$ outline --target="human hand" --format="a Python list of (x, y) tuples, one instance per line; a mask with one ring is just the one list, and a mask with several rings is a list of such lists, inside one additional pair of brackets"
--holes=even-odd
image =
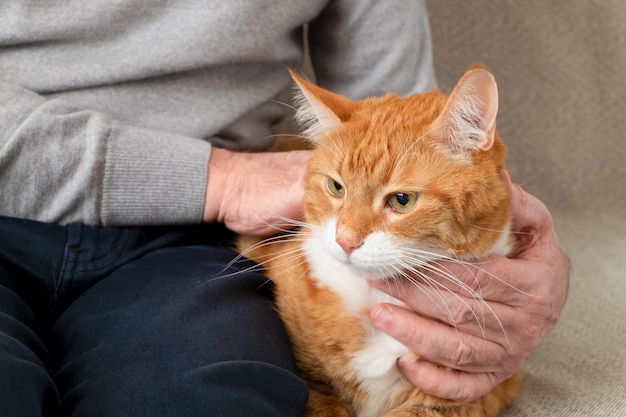
[(511, 185), (512, 230), (519, 233), (521, 241), (517, 254), (513, 259), (493, 256), (470, 265), (439, 261), (440, 268), (449, 272), (483, 297), (481, 302), (460, 286), (453, 286), (448, 279), (425, 272), (430, 278), (449, 288), (450, 292), (438, 291), (436, 295), (429, 286), (404, 282), (398, 283), (372, 282), (371, 285), (405, 302), (412, 311), (389, 304), (379, 304), (369, 312), (374, 325), (398, 340), (418, 355), (419, 359), (408, 362), (398, 361), (399, 370), (418, 388), (431, 395), (463, 402), (470, 402), (488, 393), (492, 388), (521, 369), (527, 358), (556, 323), (566, 300), (569, 277), (569, 261), (559, 245), (550, 213), (542, 203), (516, 185)]
[(302, 215), (302, 200), (304, 193), (303, 177), (311, 155), (310, 151), (275, 152), (261, 153), (238, 153), (217, 148), (213, 148), (209, 164), (209, 173), (203, 218), (205, 222), (223, 222), (230, 229), (240, 234), (263, 236), (274, 234), (286, 227), (286, 219), (299, 220)]

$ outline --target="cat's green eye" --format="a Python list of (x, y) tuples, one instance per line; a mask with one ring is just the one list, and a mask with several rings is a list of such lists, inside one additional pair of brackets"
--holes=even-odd
[(417, 194), (413, 193), (396, 193), (389, 198), (387, 203), (390, 207), (396, 211), (401, 212), (406, 212), (410, 210), (414, 207), (417, 202), (418, 198)]
[(329, 177), (327, 177), (326, 182), (326, 186), (328, 191), (333, 195), (337, 197), (343, 197), (345, 194), (345, 188), (340, 183)]

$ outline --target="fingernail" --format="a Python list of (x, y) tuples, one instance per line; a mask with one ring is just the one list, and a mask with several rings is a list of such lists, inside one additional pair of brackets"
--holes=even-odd
[(379, 282), (380, 281), (368, 279), (367, 281), (369, 285), (373, 287), (378, 288), (381, 286)]
[(409, 352), (405, 354), (398, 358), (398, 364), (402, 366), (402, 365), (406, 365), (414, 363), (421, 358), (416, 354), (412, 352)]
[(391, 318), (391, 314), (388, 308), (384, 306), (380, 306), (377, 310), (374, 315), (374, 320), (375, 324), (382, 325), (386, 324), (390, 319)]

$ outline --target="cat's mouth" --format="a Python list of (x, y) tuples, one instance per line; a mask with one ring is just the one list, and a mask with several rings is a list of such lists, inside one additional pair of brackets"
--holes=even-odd
[(408, 271), (415, 269), (416, 266), (410, 266), (392, 259), (389, 254), (383, 253), (373, 254), (366, 251), (361, 252), (355, 251), (350, 254), (331, 254), (331, 256), (348, 268), (354, 275), (362, 277), (365, 279), (376, 280), (384, 280), (402, 277), (406, 275)]
[(394, 273), (395, 266), (391, 265), (385, 255), (381, 253), (372, 253), (371, 249), (366, 245), (347, 253), (338, 245), (333, 242), (326, 242), (324, 245), (324, 250), (330, 257), (346, 267), (351, 272), (355, 275), (368, 279), (383, 279), (390, 278)]
[(318, 237), (325, 252), (356, 275), (367, 279), (378, 280), (403, 277), (430, 262), (450, 257), (440, 250), (420, 245), (415, 242), (404, 242), (385, 232), (375, 232), (368, 235), (360, 245), (346, 250), (346, 246), (337, 241), (335, 234), (336, 225), (332, 220)]

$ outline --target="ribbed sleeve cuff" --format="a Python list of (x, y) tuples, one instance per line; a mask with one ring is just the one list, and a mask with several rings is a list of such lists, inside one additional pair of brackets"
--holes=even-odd
[(211, 150), (211, 146), (208, 142), (194, 138), (123, 125), (112, 130), (107, 146), (102, 198), (101, 217), (104, 226), (127, 225), (195, 224), (201, 222), (205, 196), (208, 164)]

